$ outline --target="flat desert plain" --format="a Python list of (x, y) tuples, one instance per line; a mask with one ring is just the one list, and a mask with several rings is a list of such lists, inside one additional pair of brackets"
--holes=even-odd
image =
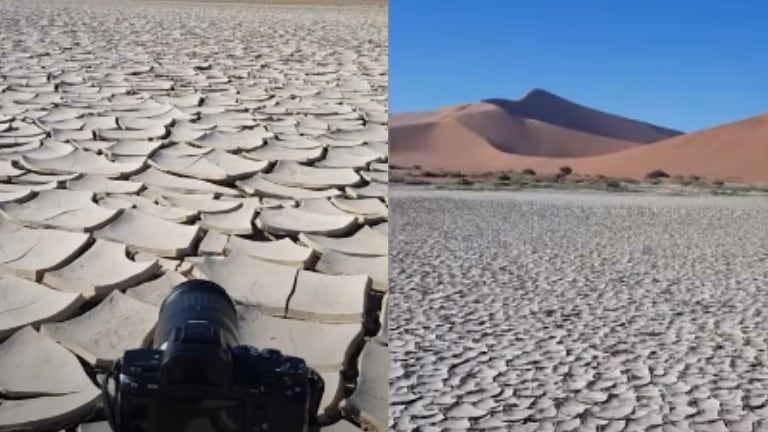
[(392, 430), (597, 431), (768, 431), (768, 229), (768, 200), (748, 197), (671, 197), (590, 193), (438, 191), (394, 186), (390, 192), (392, 210), (390, 352), (390, 426)]
[(319, 414), (327, 431), (385, 430), (387, 409), (387, 349), (386, 328), (388, 184), (387, 100), (387, 7), (359, 5), (350, 6), (12, 0), (0, 2), (0, 431), (108, 431), (96, 382), (100, 374), (127, 349), (150, 345), (160, 303), (175, 285), (189, 278), (211, 279), (226, 289), (237, 304), (239, 342), (304, 358), (326, 381)]

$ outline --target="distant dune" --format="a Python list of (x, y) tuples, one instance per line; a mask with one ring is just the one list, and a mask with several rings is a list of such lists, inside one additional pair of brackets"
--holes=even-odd
[(654, 169), (661, 169), (671, 174), (689, 175), (694, 174), (710, 178), (739, 180), (749, 182), (768, 183), (768, 113), (755, 117), (702, 131), (665, 140), (646, 146), (604, 156), (569, 161), (575, 170), (586, 173), (599, 173), (616, 176), (623, 175), (639, 178)]
[(684, 136), (677, 131), (605, 113), (573, 103), (545, 91), (535, 90), (518, 101), (491, 100), (479, 103), (448, 108), (430, 113), (416, 113), (392, 116), (390, 128), (391, 160), (395, 166), (420, 166), (432, 170), (462, 171), (468, 173), (531, 168), (541, 173), (554, 172), (566, 165), (581, 174), (642, 178), (650, 171), (661, 169), (672, 175), (698, 175), (710, 178), (761, 183), (768, 182), (768, 114)]
[[(392, 152), (396, 155), (401, 152), (413, 155), (434, 146), (429, 140), (429, 136), (441, 136), (442, 140), (460, 136), (465, 140), (470, 136), (475, 144), (465, 141), (456, 144), (474, 152), (482, 144), (489, 145), (506, 154), (549, 157), (581, 157), (605, 154), (679, 135), (680, 132), (601, 112), (566, 100), (542, 90), (534, 90), (518, 101), (495, 99), (473, 104), (446, 108), (435, 112), (402, 114), (391, 117)], [(442, 154), (435, 157), (466, 159), (460, 154)], [(474, 166), (482, 167), (485, 162), (466, 160)], [(441, 142), (440, 145), (453, 147), (453, 143)], [(503, 160), (505, 155), (498, 155)]]
[(640, 143), (649, 143), (682, 134), (682, 132), (623, 117), (593, 109), (567, 100), (543, 90), (535, 89), (518, 101), (512, 101), (500, 99), (493, 99), (485, 101), (498, 106), (510, 114), (538, 120), (542, 122), (605, 137)]

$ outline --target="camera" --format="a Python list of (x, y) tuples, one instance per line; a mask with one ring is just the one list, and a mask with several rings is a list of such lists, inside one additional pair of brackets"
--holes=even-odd
[[(257, 348), (238, 344), (237, 318), (234, 303), (223, 288), (213, 282), (202, 280), (190, 280), (177, 285), (161, 304), (152, 348), (128, 350), (115, 364), (102, 383), (105, 411), (111, 427), (117, 432), (220, 432), (275, 431), (286, 432), (315, 430), (318, 410), (324, 387), (322, 378), (300, 358), (284, 355), (277, 350)], [(110, 395), (108, 382), (113, 378), (116, 382), (114, 395)]]

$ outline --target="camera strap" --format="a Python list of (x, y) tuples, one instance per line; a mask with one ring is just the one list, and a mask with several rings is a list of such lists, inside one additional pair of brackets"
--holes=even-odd
[(121, 371), (121, 362), (119, 358), (118, 360), (114, 361), (111, 368), (107, 371), (101, 383), (101, 389), (104, 406), (105, 415), (111, 429), (115, 432), (120, 432), (117, 422), (115, 408), (116, 406), (117, 388), (115, 390), (115, 397), (111, 396), (109, 390), (109, 383), (111, 379), (114, 379), (117, 387), (118, 381), (117, 380)]

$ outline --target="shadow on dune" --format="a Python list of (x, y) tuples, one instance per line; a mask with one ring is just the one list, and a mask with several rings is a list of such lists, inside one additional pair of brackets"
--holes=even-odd
[(535, 89), (519, 100), (511, 100), (495, 98), (483, 100), (483, 102), (497, 106), (509, 115), (533, 119), (554, 125), (583, 132), (625, 141), (646, 144), (683, 134), (682, 132), (614, 115), (586, 107), (575, 103), (543, 90)]

